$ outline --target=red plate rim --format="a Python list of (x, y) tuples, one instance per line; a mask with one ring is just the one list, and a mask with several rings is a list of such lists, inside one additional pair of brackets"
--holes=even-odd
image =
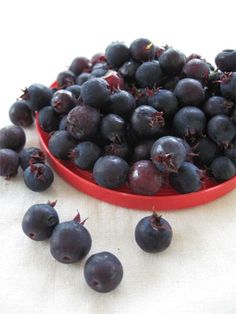
[[(58, 174), (68, 182), (80, 191), (85, 193), (102, 201), (115, 205), (133, 209), (144, 210), (172, 210), (189, 208), (210, 202), (226, 194), (235, 188), (236, 188), (236, 176), (226, 182), (219, 184), (211, 180), (209, 180), (211, 187), (193, 193), (168, 195), (146, 196), (128, 193), (116, 190), (111, 190), (100, 186), (93, 182), (82, 177), (71, 170), (51, 154), (48, 148), (47, 143), (48, 134), (42, 131), (39, 125), (36, 114), (36, 128), (40, 139), (41, 145), (49, 158), (50, 163)], [(85, 171), (80, 171), (83, 173), (88, 173)]]

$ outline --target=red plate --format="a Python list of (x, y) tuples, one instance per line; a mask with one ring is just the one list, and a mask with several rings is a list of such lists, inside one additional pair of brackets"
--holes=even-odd
[(165, 187), (155, 196), (145, 196), (133, 194), (132, 193), (127, 186), (114, 190), (107, 189), (97, 185), (94, 181), (90, 172), (79, 169), (70, 162), (60, 161), (51, 154), (48, 148), (48, 134), (42, 131), (38, 123), (37, 116), (36, 119), (36, 126), (40, 139), (42, 147), (48, 156), (53, 167), (57, 173), (77, 189), (100, 200), (116, 205), (129, 208), (144, 210), (170, 210), (188, 208), (206, 203), (214, 200), (222, 196), (236, 188), (236, 177), (232, 178), (232, 179), (221, 184), (217, 184), (214, 180), (208, 179), (204, 180), (204, 186), (201, 191), (187, 194), (179, 194), (170, 187)]

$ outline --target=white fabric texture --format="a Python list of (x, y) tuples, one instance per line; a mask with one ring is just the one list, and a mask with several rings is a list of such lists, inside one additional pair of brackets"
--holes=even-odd
[[(0, 202), (1, 206), (0, 223), (0, 314), (139, 314), (143, 313), (172, 314), (236, 314), (236, 266), (236, 190), (215, 201), (205, 205), (183, 210), (159, 212), (172, 225), (174, 233), (171, 245), (167, 250), (159, 254), (146, 254), (136, 244), (134, 238), (134, 230), (138, 221), (150, 212), (130, 210), (110, 205), (92, 198), (78, 191), (67, 183), (55, 173), (55, 180), (51, 188), (41, 193), (32, 192), (24, 185), (21, 170), (17, 177), (9, 181), (0, 177)], [(235, 10), (230, 10), (231, 1), (224, 1), (224, 5), (215, 3), (213, 8), (205, 1), (194, 2), (181, 0), (173, 4), (150, 1), (140, 4), (131, 1), (107, 2), (102, 0), (95, 3), (91, 1), (41, 1), (39, 5), (26, 0), (16, 2), (10, 0), (1, 5), (0, 12), (1, 51), (0, 66), (1, 94), (0, 117), (0, 127), (10, 124), (8, 116), (8, 108), (20, 94), (20, 89), (35, 82), (39, 82), (48, 85), (53, 82), (57, 74), (78, 55), (90, 55), (105, 48), (112, 40), (123, 40), (129, 42), (141, 36), (155, 40), (161, 44), (170, 44), (186, 53), (197, 52), (212, 61), (217, 53), (223, 49), (233, 48)], [(111, 293), (105, 294), (96, 293), (87, 286), (83, 276), (83, 265), (87, 258), (80, 263), (72, 265), (64, 265), (55, 261), (50, 254), (48, 241), (42, 242), (34, 242), (27, 238), (21, 230), (21, 220), (26, 210), (33, 204), (46, 202), (50, 200), (58, 200), (56, 207), (61, 221), (71, 220), (80, 211), (82, 218), (88, 217), (86, 225), (93, 239), (92, 248), (88, 256), (94, 253), (106, 250), (115, 254), (124, 266), (124, 277), (119, 287)], [(39, 146), (39, 141), (33, 127), (26, 130), (27, 136), (27, 146)]]

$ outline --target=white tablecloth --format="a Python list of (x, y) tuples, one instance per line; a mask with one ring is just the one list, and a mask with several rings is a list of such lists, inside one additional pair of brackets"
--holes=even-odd
[[(236, 205), (236, 190), (209, 204), (184, 210), (158, 212), (172, 224), (174, 234), (172, 244), (167, 250), (159, 254), (148, 254), (141, 251), (134, 241), (134, 229), (138, 220), (150, 213), (117, 207), (96, 200), (76, 190), (55, 174), (55, 181), (51, 188), (42, 193), (35, 193), (26, 188), (23, 182), (21, 170), (17, 177), (9, 181), (0, 178), (0, 248), (0, 314), (72, 314), (76, 313), (87, 314), (139, 314), (143, 313), (174, 314), (236, 314), (236, 292)], [(112, 3), (103, 1), (82, 3), (78, 1), (56, 2), (41, 1), (40, 4), (25, 0), (20, 2), (10, 1), (1, 5), (0, 13), (1, 51), (0, 70), (1, 87), (0, 128), (9, 124), (8, 108), (20, 94), (20, 89), (34, 82), (39, 82), (49, 85), (60, 71), (77, 55), (91, 55), (95, 52), (101, 50), (113, 40), (122, 40), (129, 41), (141, 36), (148, 37), (162, 44), (168, 43), (188, 53), (198, 52), (212, 61), (217, 52), (225, 48), (231, 48), (234, 44), (234, 10), (229, 9), (231, 1), (225, 1), (220, 5), (215, 3), (213, 9), (204, 1), (195, 2), (179, 1), (171, 7), (169, 2), (163, 4), (152, 1), (141, 3), (122, 1)], [(86, 224), (91, 233), (93, 242), (90, 254), (105, 250), (112, 252), (121, 260), (124, 268), (124, 275), (121, 285), (110, 294), (98, 294), (87, 286), (83, 277), (83, 266), (85, 261), (74, 265), (64, 265), (57, 262), (50, 255), (48, 242), (35, 242), (28, 239), (21, 230), (21, 220), (26, 210), (33, 204), (58, 199), (57, 208), (61, 221), (73, 219), (78, 209), (84, 218), (88, 217)], [(40, 145), (33, 127), (27, 131), (27, 146)]]

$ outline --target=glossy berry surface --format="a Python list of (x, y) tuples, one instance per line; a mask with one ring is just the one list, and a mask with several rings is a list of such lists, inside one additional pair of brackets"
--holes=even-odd
[(229, 144), (233, 139), (236, 134), (236, 127), (232, 122), (228, 116), (224, 115), (216, 115), (209, 120), (207, 127), (207, 133), (210, 138), (217, 144), (222, 146), (227, 147)]
[(90, 170), (93, 168), (94, 164), (98, 158), (102, 155), (102, 151), (99, 146), (98, 146), (92, 142), (87, 141), (79, 143), (72, 151), (71, 150), (70, 157), (75, 165), (82, 169), (86, 170)]
[(180, 74), (186, 62), (186, 56), (181, 52), (172, 48), (167, 48), (160, 56), (158, 59), (161, 67), (164, 73), (170, 76), (176, 76)]
[(34, 120), (33, 119), (33, 118), (31, 110), (27, 101), (23, 100), (18, 100), (10, 107), (9, 112), (9, 117), (12, 123), (18, 126), (25, 127), (31, 126)]
[(81, 141), (86, 140), (88, 140), (96, 134), (98, 130), (100, 122), (101, 117), (99, 112), (94, 108), (90, 106), (80, 105), (82, 106), (77, 106), (71, 110), (67, 116), (67, 128), (71, 135), (75, 138)]
[(18, 171), (19, 163), (19, 157), (17, 153), (15, 151), (8, 149), (2, 148), (4, 149), (0, 149), (0, 176), (2, 176), (6, 178), (7, 179), (9, 179), (16, 176)]
[(228, 158), (224, 156), (222, 156), (217, 158), (211, 163), (210, 170), (214, 178), (217, 182), (223, 182), (232, 178), (236, 173), (236, 168), (233, 162)]
[(165, 136), (155, 141), (151, 149), (151, 159), (154, 164), (158, 170), (165, 173), (176, 172), (177, 172), (185, 160), (187, 155), (186, 150), (184, 146), (179, 140), (172, 136)]
[(112, 94), (110, 98), (110, 101), (107, 110), (111, 113), (118, 115), (124, 119), (124, 120), (128, 120), (136, 106), (135, 102), (135, 98), (131, 94), (126, 91), (124, 91), (122, 90)]
[(157, 169), (150, 160), (142, 160), (135, 162), (130, 169), (129, 174), (128, 183), (129, 181), (129, 186), (132, 192), (136, 194), (147, 195), (155, 195), (160, 189), (162, 185), (162, 179), (161, 175), (157, 170)]
[(130, 53), (129, 49), (124, 43), (118, 42), (113, 42), (106, 48), (105, 52), (105, 56), (107, 61), (112, 67), (117, 68), (118, 68), (124, 63), (130, 59)]
[(92, 243), (91, 235), (88, 231), (83, 225), (85, 221), (81, 222), (79, 213), (73, 220), (61, 223), (56, 226), (50, 239), (50, 251), (53, 257), (58, 261), (66, 264), (73, 263), (77, 262), (81, 260), (87, 255), (90, 250)]
[(218, 68), (223, 72), (236, 72), (236, 50), (230, 49), (226, 49), (219, 53), (215, 58), (215, 62)]
[(45, 163), (45, 155), (42, 150), (36, 147), (29, 147), (25, 148), (19, 153), (20, 163), (21, 168), (24, 170), (32, 164), (37, 163)]
[(76, 141), (71, 135), (68, 131), (64, 130), (65, 131), (56, 131), (50, 138), (48, 143), (48, 147), (51, 153), (57, 158), (63, 160), (68, 160), (70, 155), (71, 150), (74, 149), (75, 145), (76, 145)]
[(109, 99), (110, 95), (110, 91), (109, 91), (107, 82), (104, 79), (100, 78), (92, 78), (83, 84), (81, 90), (81, 96), (85, 104), (85, 105), (89, 105), (93, 107), (98, 108), (102, 107)]
[(6, 148), (11, 149), (17, 152), (18, 152), (24, 147), (26, 140), (26, 138), (24, 130), (19, 126), (11, 125), (12, 126), (7, 126), (0, 129), (0, 148)]
[(74, 85), (69, 86), (65, 89), (68, 91), (72, 93), (75, 99), (78, 99), (80, 97), (81, 91), (81, 86), (80, 86), (76, 84)]
[(109, 140), (112, 142), (118, 142), (118, 143), (122, 142), (123, 139), (125, 134), (125, 123), (124, 119), (119, 116), (115, 114), (109, 114), (105, 116), (104, 116), (101, 122), (100, 129), (100, 131), (102, 135), (104, 138)]
[(233, 101), (234, 102), (236, 102), (236, 72), (231, 72), (233, 73), (226, 73), (221, 77), (221, 81), (220, 88), (222, 95), (226, 98)]
[(149, 61), (153, 59), (154, 59), (155, 53), (155, 49), (154, 45), (149, 39), (143, 38), (138, 38), (131, 43), (130, 48), (131, 55), (134, 60), (139, 61)]
[(154, 213), (150, 216), (148, 216), (141, 219), (136, 226), (135, 231), (135, 238), (136, 242), (141, 249), (146, 252), (151, 253), (155, 253), (163, 251), (168, 248), (171, 243), (172, 239), (173, 233), (172, 229), (169, 223), (163, 218)]
[(190, 140), (202, 135), (205, 131), (207, 120), (203, 111), (200, 109), (196, 107), (192, 106), (186, 106), (179, 110), (175, 115), (173, 119), (173, 123), (172, 127), (174, 132), (177, 136), (190, 139)]
[(36, 83), (38, 84), (33, 84), (29, 86), (29, 87), (25, 89), (23, 95), (20, 97), (24, 100), (27, 100), (32, 111), (38, 111), (44, 107), (50, 105), (50, 102), (53, 94), (51, 89), (46, 86)]
[(31, 165), (25, 169), (23, 174), (25, 183), (28, 188), (33, 191), (38, 192), (44, 191), (50, 187), (54, 180), (54, 175), (50, 167), (44, 164), (40, 163), (36, 163)]
[(92, 255), (88, 259), (85, 264), (84, 269), (84, 276), (87, 283), (92, 289), (98, 292), (104, 293), (109, 292), (115, 289), (120, 283), (123, 277), (123, 268), (121, 263), (116, 256), (109, 252), (101, 252)]
[(135, 74), (135, 77), (137, 82), (140, 87), (145, 88), (150, 88), (159, 86), (161, 83), (163, 78), (163, 74), (160, 65), (158, 61), (148, 61), (139, 66)]
[(204, 60), (197, 58), (193, 58), (187, 62), (183, 68), (183, 73), (185, 77), (192, 78), (197, 80), (204, 84), (205, 83), (207, 82), (209, 75), (210, 71), (209, 66)]
[(76, 80), (76, 84), (80, 85), (80, 86), (82, 85), (91, 78), (91, 74), (89, 73), (82, 73), (78, 76), (77, 76)]
[(91, 67), (91, 63), (90, 60), (85, 57), (76, 57), (72, 62), (69, 68), (70, 71), (76, 76), (77, 76), (83, 72), (89, 72)]
[(54, 207), (56, 202), (48, 202), (48, 204), (36, 204), (30, 207), (26, 212), (23, 218), (22, 223), (22, 228), (24, 233), (31, 239), (37, 241), (42, 241), (48, 239), (51, 235), (54, 229), (59, 222), (59, 218), (57, 213)]
[(153, 107), (144, 105), (135, 109), (131, 117), (131, 124), (136, 133), (140, 136), (144, 138), (146, 138), (154, 136), (159, 132), (160, 128), (164, 126), (165, 121), (164, 123), (163, 113), (156, 110)]
[(197, 165), (204, 166), (209, 166), (213, 160), (214, 160), (218, 153), (218, 149), (217, 144), (213, 142), (210, 138), (206, 137), (204, 137), (197, 142), (193, 149), (195, 154), (194, 161)]
[(68, 70), (67, 70), (59, 73), (56, 80), (59, 87), (60, 88), (64, 89), (68, 87), (69, 86), (74, 85), (76, 81), (76, 76), (72, 71)]
[(51, 103), (52, 106), (56, 112), (62, 115), (67, 114), (75, 105), (75, 100), (72, 92), (68, 90), (60, 90), (55, 93), (54, 94), (52, 98)]
[(123, 159), (117, 156), (108, 155), (106, 156), (100, 157), (96, 162), (93, 169), (93, 177), (96, 183), (104, 187), (112, 189), (117, 188), (125, 184), (126, 181), (128, 176), (129, 167), (127, 162)]
[(43, 131), (49, 133), (53, 131), (55, 131), (59, 128), (60, 118), (59, 114), (58, 114), (52, 106), (46, 106), (39, 111), (38, 116), (38, 121), (40, 126)]
[(160, 89), (152, 95), (148, 97), (148, 105), (152, 106), (154, 108), (159, 111), (164, 112), (164, 116), (167, 120), (168, 119), (172, 118), (175, 113), (177, 112), (178, 108), (178, 103), (177, 99), (173, 93), (171, 91), (163, 89)]
[(227, 100), (223, 97), (219, 96), (211, 96), (206, 102), (203, 108), (203, 109), (205, 113), (208, 117), (212, 117), (219, 114), (224, 114), (229, 115), (232, 110), (234, 105), (233, 102)]
[(181, 106), (200, 106), (203, 102), (205, 98), (205, 93), (203, 88), (200, 82), (197, 80), (190, 78), (184, 78), (178, 82), (174, 91), (174, 93), (178, 100)]
[(202, 185), (201, 181), (202, 173), (198, 167), (197, 167), (193, 164), (188, 162), (184, 162), (179, 169), (177, 173), (171, 173), (169, 177), (169, 181), (171, 186), (178, 192), (181, 193), (189, 193), (199, 191)]

